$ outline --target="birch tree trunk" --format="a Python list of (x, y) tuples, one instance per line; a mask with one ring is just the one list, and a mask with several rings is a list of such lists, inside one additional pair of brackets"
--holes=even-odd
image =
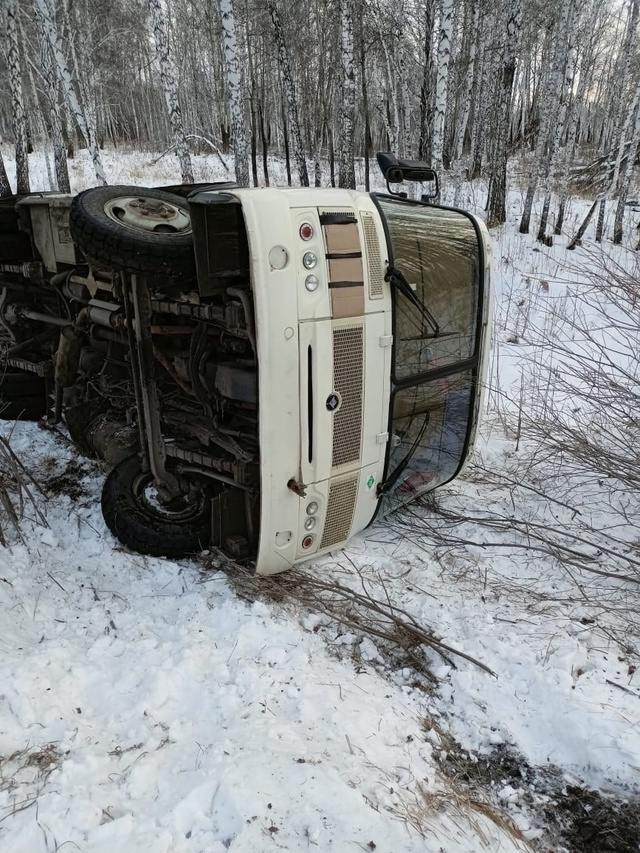
[(472, 95), (476, 76), (478, 68), (476, 60), (479, 29), (479, 22), (480, 0), (472, 0), (472, 18), (467, 70), (465, 77), (464, 90), (461, 97), (462, 103), (461, 114), (458, 119), (453, 150), (453, 155), (455, 178), (455, 185), (454, 206), (458, 205), (463, 172), (463, 157), (464, 141), (471, 110)]
[(560, 21), (552, 37), (552, 41), (548, 54), (549, 68), (542, 96), (540, 111), (540, 124), (534, 157), (534, 163), (529, 182), (519, 229), (520, 233), (529, 233), (530, 221), (535, 193), (540, 180), (548, 175), (552, 156), (551, 131), (561, 93), (562, 76), (564, 67), (561, 63), (561, 55), (563, 48), (563, 39), (566, 35), (565, 21), (567, 21), (572, 0), (563, 0), (560, 12)]
[(432, 102), (432, 79), (433, 73), (432, 50), (434, 18), (434, 6), (435, 0), (426, 0), (425, 7), (425, 30), (424, 41), (423, 74), (420, 96), (420, 121), (419, 158), (429, 161), (431, 160), (431, 128), (432, 112), (431, 108)]
[(194, 183), (193, 171), (191, 159), (186, 138), (178, 96), (177, 73), (169, 48), (168, 28), (160, 0), (148, 0), (153, 32), (160, 69), (160, 75), (176, 152), (180, 165), (183, 183), (188, 184)]
[[(621, 139), (624, 135), (623, 129), (622, 110), (623, 105), (622, 98), (624, 94), (629, 76), (633, 54), (632, 47), (635, 41), (638, 19), (640, 12), (640, 0), (631, 0), (629, 8), (628, 26), (620, 55), (622, 59), (622, 63), (614, 123), (613, 150), (618, 152), (619, 157)], [(607, 192), (601, 200), (598, 215), (595, 238), (598, 243), (602, 240), (607, 199), (609, 194)], [(618, 178), (617, 172), (610, 185), (610, 190), (615, 190)]]
[[(618, 200), (614, 222), (613, 240), (614, 244), (622, 243), (624, 210), (633, 170), (633, 166), (640, 142), (640, 84), (639, 82), (634, 98), (633, 104), (630, 112), (634, 115), (633, 128), (628, 143), (622, 139), (620, 154), (617, 159), (616, 170), (618, 174), (616, 178), (618, 185)], [(623, 153), (625, 148), (628, 148), (625, 159)]]
[(7, 57), (12, 107), (15, 142), (16, 172), (16, 191), (17, 195), (29, 193), (30, 189), (26, 126), (21, 70), (17, 20), (17, 8), (15, 0), (9, 0), (7, 7), (7, 21), (6, 26), (8, 46)]
[(54, 156), (54, 165), (57, 187), (60, 192), (71, 193), (66, 152), (66, 147), (62, 133), (58, 96), (58, 87), (52, 60), (50, 46), (43, 41), (41, 52), (41, 60), (43, 77), (45, 85), (45, 95), (48, 111), (48, 120)]
[[(555, 129), (552, 137), (548, 171), (554, 185), (558, 186), (560, 182), (557, 170), (562, 167), (563, 161), (560, 150), (561, 142), (570, 122), (569, 106), (572, 101), (572, 92), (576, 69), (577, 55), (575, 19), (575, 0), (569, 0), (566, 17), (561, 34), (562, 43), (558, 46), (557, 61), (557, 72), (560, 77), (562, 66), (564, 70), (564, 79), (561, 90), (561, 98), (555, 119)], [(551, 187), (548, 186), (544, 202), (537, 238), (541, 242), (549, 246), (554, 242), (551, 235), (547, 236), (546, 231), (551, 198)]]
[(582, 57), (580, 64), (578, 88), (575, 97), (572, 101), (569, 114), (568, 128), (563, 157), (560, 165), (559, 188), (559, 207), (554, 232), (557, 236), (562, 233), (565, 211), (568, 194), (570, 165), (574, 159), (578, 132), (578, 127), (586, 94), (593, 78), (593, 57), (595, 24), (598, 11), (598, 0), (592, 0), (592, 4), (586, 20), (585, 29), (586, 48), (583, 42), (581, 46)]
[(471, 149), (471, 168), (470, 175), (471, 179), (479, 177), (482, 171), (482, 160), (485, 146), (486, 128), (485, 117), (490, 106), (491, 100), (492, 79), (494, 70), (496, 52), (493, 44), (495, 21), (495, 12), (492, 8), (489, 14), (482, 22), (482, 41), (480, 57), (481, 72), (479, 78), (479, 84), (476, 94), (476, 101)]
[[(436, 78), (436, 87), (434, 113), (431, 162), (432, 168), (440, 170), (444, 168), (443, 156), (444, 144), (445, 119), (446, 113), (449, 70), (451, 55), (451, 39), (453, 4), (453, 0), (441, 0), (440, 19), (440, 24)], [(442, 172), (441, 183), (441, 195), (444, 182), (444, 175)]]
[(48, 0), (34, 0), (35, 9), (40, 20), (44, 39), (48, 44), (52, 54), (55, 67), (72, 118), (77, 125), (89, 149), (93, 164), (96, 178), (103, 185), (107, 183), (105, 174), (94, 130), (88, 121), (75, 90), (71, 73), (64, 52), (61, 38)]
[(340, 38), (341, 68), (342, 75), (341, 84), (342, 95), (338, 179), (339, 187), (355, 189), (354, 148), (355, 88), (354, 50), (353, 39), (353, 0), (341, 0), (340, 5), (341, 39)]
[(245, 116), (244, 90), (237, 45), (235, 19), (232, 0), (218, 0), (222, 23), (222, 35), (227, 93), (231, 123), (232, 139), (234, 151), (236, 181), (240, 187), (249, 187), (248, 151)]
[(13, 195), (7, 174), (2, 154), (0, 149), (0, 199), (11, 197)]
[(516, 66), (516, 57), (521, 28), (521, 0), (510, 0), (508, 11), (509, 15), (503, 53), (501, 79), (499, 93), (499, 113), (492, 162), (488, 207), (488, 225), (492, 226), (506, 222), (506, 184), (511, 103)]
[(293, 139), (294, 157), (297, 167), (301, 186), (309, 186), (309, 180), (299, 120), (297, 103), (288, 50), (286, 44), (279, 14), (275, 0), (267, 0), (267, 6), (273, 25), (276, 44), (278, 49), (279, 61), (288, 115), (290, 133)]

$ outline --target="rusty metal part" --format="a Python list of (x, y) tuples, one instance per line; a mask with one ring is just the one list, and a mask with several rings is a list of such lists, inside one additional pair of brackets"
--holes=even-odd
[(140, 379), (137, 367), (136, 346), (132, 320), (132, 309), (129, 290), (125, 285), (126, 279), (125, 273), (121, 273), (120, 277), (125, 313), (125, 325), (129, 349), (130, 367), (136, 405), (139, 440), (142, 466), (142, 472), (149, 471), (149, 457), (147, 448), (143, 406)]
[(115, 419), (108, 413), (104, 413), (97, 416), (87, 427), (87, 441), (98, 457), (102, 459), (113, 467), (136, 451), (138, 445), (137, 436), (134, 427), (120, 420)]
[(290, 478), (287, 484), (287, 488), (297, 495), (303, 498), (307, 496), (306, 485), (301, 481), (299, 481), (294, 478)]
[(159, 313), (170, 314), (175, 316), (188, 317), (196, 320), (216, 322), (221, 325), (225, 325), (225, 310), (223, 306), (211, 304), (207, 305), (190, 302), (175, 301), (156, 299), (151, 299), (151, 306), (154, 313)]
[(140, 396), (142, 405), (139, 416), (144, 415), (144, 429), (149, 466), (160, 494), (164, 493), (168, 496), (180, 495), (180, 487), (178, 481), (166, 468), (166, 455), (160, 417), (160, 406), (154, 372), (154, 360), (153, 345), (150, 328), (152, 310), (150, 294), (145, 278), (132, 274), (129, 279), (122, 277), (124, 291), (128, 291), (133, 309), (133, 343), (132, 360), (133, 372), (138, 374)]
[(77, 374), (79, 363), (82, 335), (72, 325), (68, 325), (61, 330), (55, 365), (55, 371), (54, 375), (56, 387), (61, 388), (69, 387), (74, 384)]
[(195, 396), (190, 385), (183, 381), (176, 372), (169, 358), (164, 355), (159, 348), (154, 346), (153, 349), (153, 353), (155, 358), (167, 372), (178, 386), (186, 393), (191, 396)]
[(73, 323), (71, 320), (57, 317), (28, 309), (19, 309), (18, 315), (23, 318), (63, 328), (68, 327), (72, 327)]

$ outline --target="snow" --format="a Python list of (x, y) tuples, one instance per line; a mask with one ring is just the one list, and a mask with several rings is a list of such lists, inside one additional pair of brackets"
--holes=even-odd
[[(438, 686), (428, 691), (415, 688), (412, 669), (391, 667), (375, 639), (343, 631), (325, 616), (242, 599), (223, 572), (205, 572), (196, 562), (151, 559), (123, 551), (107, 532), (100, 513), (101, 471), (81, 459), (80, 498), (52, 494), (44, 507), (50, 528), (25, 521), (26, 546), (16, 541), (0, 552), (0, 849), (18, 853), (38, 853), (67, 846), (95, 853), (142, 851), (368, 850), (389, 851), (506, 851), (524, 848), (513, 836), (456, 798), (438, 766), (448, 746), (438, 732), (453, 736), (464, 749), (485, 753), (506, 744), (535, 766), (557, 765), (566, 778), (616, 792), (637, 793), (640, 762), (640, 678), (609, 628), (621, 626), (594, 616), (593, 602), (566, 601), (574, 589), (565, 571), (546, 555), (504, 545), (513, 540), (473, 523), (473, 517), (491, 512), (541, 519), (549, 507), (530, 492), (488, 484), (471, 469), (465, 477), (438, 492), (438, 504), (468, 519), (457, 531), (469, 543), (457, 547), (436, 536), (442, 521), (426, 506), (414, 506), (410, 527), (402, 514), (367, 530), (345, 549), (311, 567), (325, 574), (353, 563), (374, 589), (383, 582), (391, 598), (457, 648), (481, 660), (497, 674), (495, 678), (459, 658), (454, 667), (426, 649)], [(552, 304), (563, 305), (583, 270), (594, 264), (593, 246), (567, 256), (562, 238), (550, 249), (516, 233), (522, 196), (512, 192), (507, 225), (493, 232), (497, 307), (492, 385), (477, 454), (485, 470), (516, 473), (529, 461), (526, 436), (518, 448), (503, 419), (518, 395), (535, 344), (533, 332)], [(28, 424), (17, 424), (10, 443), (37, 479), (45, 482), (79, 459), (63, 437)], [(151, 154), (108, 150), (103, 155), (110, 181), (160, 185), (178, 181), (176, 159), (170, 155), (150, 167)], [(496, 778), (494, 797), (531, 843), (543, 832), (523, 806), (523, 789)], [(193, 157), (196, 181), (226, 178), (215, 156)], [(92, 184), (89, 157), (81, 151), (71, 165), (73, 189)], [(45, 190), (46, 172), (41, 154), (33, 154), (30, 172)], [(463, 205), (482, 207), (483, 187), (465, 187)], [(27, 761), (53, 743), (54, 761), (47, 769)], [(573, 201), (566, 226), (569, 233), (584, 212), (585, 202)], [(576, 523), (569, 509), (557, 507), (555, 521), (569, 530)], [(273, 181), (283, 183), (283, 163), (271, 162)], [(606, 245), (605, 251), (621, 262), (625, 251)]]
[[(440, 790), (430, 742), (425, 738), (416, 701), (375, 671), (330, 653), (309, 614), (293, 620), (273, 606), (239, 600), (222, 573), (202, 574), (192, 562), (176, 563), (129, 554), (118, 548), (104, 527), (99, 508), (100, 474), (89, 462), (80, 483), (85, 491), (77, 503), (60, 494), (47, 502), (48, 529), (27, 522), (24, 534), (30, 546), (15, 544), (0, 553), (0, 757), (55, 744), (61, 758), (44, 785), (24, 775), (15, 791), (2, 785), (7, 772), (0, 761), (0, 849), (20, 853), (37, 853), (68, 842), (90, 851), (251, 851), (267, 849), (342, 851), (374, 842), (380, 850), (407, 851), (439, 850), (438, 838), (446, 837), (449, 851), (474, 851), (472, 826), (456, 825), (448, 812), (426, 816), (434, 834), (431, 841), (410, 833), (398, 814), (415, 799), (418, 782), (429, 790)], [(27, 424), (18, 424), (11, 444), (40, 480), (59, 474), (76, 454), (57, 436)], [(362, 659), (375, 659), (375, 645), (364, 637), (361, 642)], [(500, 850), (517, 850), (505, 835)], [(28, 803), (35, 805), (7, 817)]]

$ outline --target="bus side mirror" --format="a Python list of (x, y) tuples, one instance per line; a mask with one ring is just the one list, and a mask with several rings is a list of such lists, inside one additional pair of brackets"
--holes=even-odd
[(439, 195), (439, 183), (437, 173), (424, 162), (408, 160), (401, 160), (389, 152), (377, 152), (377, 159), (379, 166), (387, 184), (388, 192), (392, 195), (400, 195), (391, 189), (390, 184), (396, 184), (405, 182), (434, 183), (433, 191), (421, 194), (424, 200), (435, 198)]

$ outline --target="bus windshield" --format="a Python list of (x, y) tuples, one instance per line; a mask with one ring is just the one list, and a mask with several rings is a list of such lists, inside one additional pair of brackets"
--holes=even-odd
[(451, 479), (463, 463), (473, 418), (482, 306), (482, 251), (478, 230), (472, 219), (462, 212), (434, 206), (428, 206), (389, 196), (376, 196), (376, 201), (385, 220), (389, 242), (390, 278), (392, 284), (394, 349), (389, 449), (383, 490), (390, 508)]

